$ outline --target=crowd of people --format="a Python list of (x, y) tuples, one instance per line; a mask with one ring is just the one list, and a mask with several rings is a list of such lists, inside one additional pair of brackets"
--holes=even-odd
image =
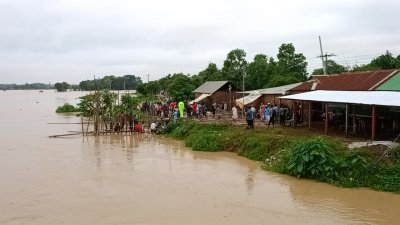
[[(208, 107), (205, 103), (202, 102), (189, 104), (189, 102), (179, 101), (180, 102), (173, 101), (171, 102), (158, 102), (154, 103), (146, 102), (138, 105), (138, 110), (151, 116), (158, 119), (151, 122), (148, 130), (152, 133), (156, 133), (160, 126), (171, 121), (176, 122), (177, 118), (192, 119), (203, 119), (212, 118), (219, 119), (229, 114), (231, 110), (231, 118), (234, 123), (238, 120), (238, 107), (235, 103), (229, 111), (227, 102), (218, 103), (214, 102)], [(261, 104), (260, 108), (257, 110), (252, 106), (245, 106), (245, 121), (246, 119), (248, 129), (254, 129), (254, 121), (257, 117), (261, 121), (263, 121), (267, 127), (274, 126), (279, 123), (283, 127), (287, 120), (291, 115), (290, 108), (282, 104), (279, 106), (275, 104)], [(139, 133), (143, 132), (146, 126), (133, 115), (126, 115), (121, 112), (118, 117), (118, 122), (110, 124), (110, 130), (118, 131), (127, 131)]]
[[(257, 118), (265, 122), (265, 125), (269, 128), (272, 123), (272, 127), (279, 123), (281, 126), (285, 126), (286, 122), (290, 117), (291, 119), (292, 112), (291, 114), (290, 108), (282, 104), (279, 106), (276, 104), (271, 104), (269, 103), (265, 105), (263, 104), (262, 103), (258, 111), (253, 107), (255, 106), (249, 106), (245, 107), (245, 116), (247, 124), (247, 129), (254, 129), (254, 119)], [(232, 109), (232, 111), (236, 110), (237, 109)]]

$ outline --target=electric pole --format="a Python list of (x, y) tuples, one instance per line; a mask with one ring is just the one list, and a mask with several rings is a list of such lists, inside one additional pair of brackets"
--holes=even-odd
[(317, 56), (317, 58), (321, 58), (323, 67), (323, 71), (324, 75), (327, 75), (327, 63), (328, 57), (330, 57), (337, 56), (332, 53), (330, 54), (326, 54), (328, 53), (323, 54), (323, 50), (322, 45), (321, 38), (319, 35), (319, 40), (321, 55), (319, 56)]

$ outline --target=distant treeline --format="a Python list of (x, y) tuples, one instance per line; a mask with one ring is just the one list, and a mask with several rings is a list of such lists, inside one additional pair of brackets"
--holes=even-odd
[(41, 83), (30, 83), (32, 84), (27, 83), (25, 84), (0, 84), (0, 89), (3, 90), (25, 90), (48, 89), (54, 89), (54, 85), (47, 84)]
[(126, 75), (119, 77), (115, 77), (117, 76), (109, 75), (111, 76), (106, 76), (102, 78), (93, 80), (89, 80), (81, 81), (79, 84), (79, 88), (82, 90), (88, 91), (95, 90), (101, 90), (105, 89), (110, 90), (136, 90), (138, 86), (142, 85), (142, 81), (140, 77), (139, 76), (131, 75)]

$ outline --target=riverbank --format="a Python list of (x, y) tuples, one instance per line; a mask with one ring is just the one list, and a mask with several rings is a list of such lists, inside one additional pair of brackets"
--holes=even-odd
[(317, 135), (303, 130), (284, 127), (269, 128), (258, 126), (253, 130), (247, 130), (242, 126), (236, 126), (229, 123), (203, 123), (182, 120), (175, 123), (169, 123), (163, 132), (167, 136), (185, 141), (185, 145), (196, 151), (225, 151), (234, 152), (241, 156), (260, 162), (263, 169), (280, 173), (287, 174), (301, 178), (313, 179), (345, 187), (352, 187), (356, 188), (365, 187), (381, 191), (400, 193), (400, 148), (393, 149), (389, 155), (382, 160), (378, 160), (381, 155), (376, 150), (365, 147), (348, 150), (344, 139)]

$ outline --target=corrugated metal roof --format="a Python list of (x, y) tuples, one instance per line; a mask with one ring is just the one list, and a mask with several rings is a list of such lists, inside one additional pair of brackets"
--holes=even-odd
[(315, 90), (331, 90), (354, 91), (363, 91), (374, 90), (381, 84), (389, 79), (396, 74), (398, 70), (393, 69), (391, 70), (385, 70), (362, 72), (348, 72), (339, 74), (331, 75), (322, 75), (314, 76), (309, 80), (298, 86), (289, 90), (292, 92), (301, 92)]
[(247, 96), (246, 96), (243, 98), (236, 99), (236, 101), (235, 101), (237, 105), (241, 108), (243, 108), (243, 103), (244, 101), (244, 105), (250, 104), (251, 103), (258, 99), (258, 98), (262, 96), (261, 95), (259, 92), (255, 91), (251, 93)]
[(300, 83), (296, 83), (282, 86), (270, 88), (257, 90), (260, 94), (280, 95), (284, 95), (287, 94), (287, 91), (297, 86), (302, 84), (300, 81)]
[(397, 73), (397, 74), (377, 88), (377, 90), (388, 91), (400, 91), (400, 73)]
[(195, 102), (199, 102), (205, 98), (211, 95), (209, 94), (201, 94), (199, 97), (189, 102), (189, 104), (193, 104)]
[(229, 82), (230, 81), (209, 81), (207, 82), (206, 82), (195, 90), (192, 92), (196, 93), (199, 93), (212, 94)]
[(282, 99), (296, 100), (315, 101), (319, 102), (340, 103), (361, 104), (370, 105), (393, 106), (400, 106), (400, 92), (392, 91), (336, 91), (316, 90), (318, 91), (313, 91), (297, 94), (280, 97)]

